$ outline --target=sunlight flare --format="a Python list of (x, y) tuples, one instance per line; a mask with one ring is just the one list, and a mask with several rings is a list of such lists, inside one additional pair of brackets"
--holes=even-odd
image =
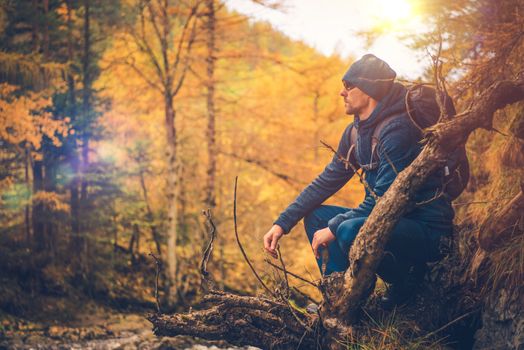
[(378, 0), (377, 3), (380, 15), (378, 16), (388, 21), (402, 21), (407, 20), (413, 16), (413, 7), (410, 1), (406, 0)]

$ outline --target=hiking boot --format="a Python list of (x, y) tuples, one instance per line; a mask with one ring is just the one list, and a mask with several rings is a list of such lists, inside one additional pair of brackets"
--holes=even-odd
[(418, 291), (418, 290), (427, 270), (427, 266), (423, 264), (419, 265), (411, 266), (408, 272), (401, 281), (389, 285), (386, 290), (385, 294), (381, 297), (380, 302), (384, 309), (389, 310), (397, 306), (402, 306), (408, 304), (414, 297)]

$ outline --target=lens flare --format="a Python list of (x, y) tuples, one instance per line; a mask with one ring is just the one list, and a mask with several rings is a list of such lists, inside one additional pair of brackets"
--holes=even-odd
[(403, 21), (408, 19), (413, 16), (413, 9), (411, 3), (407, 0), (381, 0), (377, 2), (379, 6), (378, 10), (380, 14), (379, 16), (386, 20), (391, 21)]

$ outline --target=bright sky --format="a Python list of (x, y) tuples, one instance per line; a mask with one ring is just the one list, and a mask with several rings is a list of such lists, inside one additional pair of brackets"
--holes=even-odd
[[(284, 0), (284, 9), (275, 11), (255, 4), (249, 0), (225, 0), (228, 7), (250, 16), (254, 19), (269, 21), (273, 26), (292, 38), (301, 40), (327, 55), (338, 52), (345, 56), (351, 55), (358, 58), (367, 53), (372, 53), (388, 62), (398, 75), (412, 79), (419, 77), (424, 67), (430, 64), (426, 54), (415, 52), (407, 47), (396, 37), (400, 32), (416, 34), (426, 31), (424, 25), (416, 15), (416, 11), (408, 0)], [(370, 48), (366, 49), (364, 40), (356, 36), (356, 32), (369, 29), (378, 24), (389, 24), (391, 31), (374, 42)]]

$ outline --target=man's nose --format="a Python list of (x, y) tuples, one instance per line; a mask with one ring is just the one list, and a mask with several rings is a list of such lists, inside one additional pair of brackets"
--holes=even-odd
[(341, 95), (339, 96), (345, 97), (346, 95), (346, 89), (344, 88), (342, 88), (339, 94)]

